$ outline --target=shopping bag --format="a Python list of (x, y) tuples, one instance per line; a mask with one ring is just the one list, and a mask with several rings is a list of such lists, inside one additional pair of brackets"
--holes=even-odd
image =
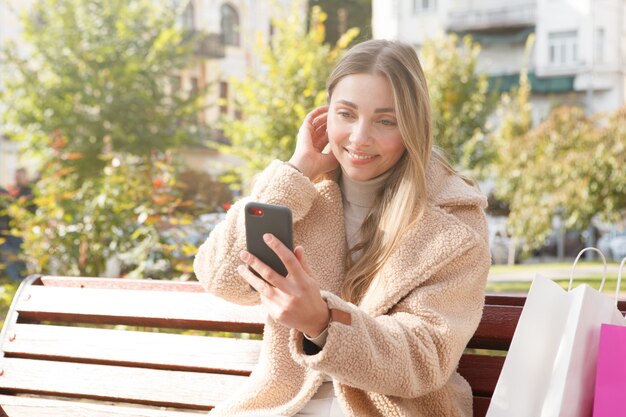
[(587, 250), (599, 251), (594, 248), (585, 248), (576, 258), (570, 276), (570, 290), (564, 291), (559, 285), (547, 278), (537, 274), (531, 286), (508, 352), (487, 413), (487, 417), (566, 417), (588, 417), (592, 414), (596, 358), (601, 323), (626, 324), (612, 298), (601, 293), (606, 276), (606, 270), (599, 292), (585, 284), (571, 290), (574, 269), (581, 255)]
[[(623, 398), (626, 391), (626, 327), (607, 324), (603, 324), (601, 328), (596, 371), (593, 417), (626, 417), (626, 403)], [(626, 262), (625, 257), (619, 266), (617, 291), (619, 291), (623, 269)]]

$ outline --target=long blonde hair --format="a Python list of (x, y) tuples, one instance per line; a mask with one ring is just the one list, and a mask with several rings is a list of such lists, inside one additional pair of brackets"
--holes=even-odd
[[(406, 149), (403, 156), (393, 168), (373, 207), (360, 227), (361, 241), (347, 254), (348, 272), (342, 288), (342, 298), (355, 303), (359, 302), (394, 249), (402, 239), (405, 231), (420, 218), (424, 210), (427, 192), (426, 169), (432, 156), (450, 170), (449, 166), (438, 152), (433, 152), (430, 101), (425, 77), (415, 50), (407, 44), (384, 40), (371, 40), (356, 45), (343, 56), (328, 78), (327, 91), (329, 101), (338, 82), (348, 75), (365, 73), (385, 76), (391, 83), (398, 126)], [(356, 262), (352, 262), (352, 255), (359, 250), (363, 252)]]

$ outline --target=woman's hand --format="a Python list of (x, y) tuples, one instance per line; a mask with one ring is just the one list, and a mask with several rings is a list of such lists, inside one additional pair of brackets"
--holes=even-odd
[(305, 118), (303, 123), (300, 128), (298, 133), (295, 151), (289, 162), (300, 170), (303, 174), (312, 179), (324, 173), (334, 170), (338, 166), (338, 162), (332, 153), (324, 153), (323, 151), (329, 141), (326, 131), (328, 106), (324, 105), (317, 108), (310, 112)]
[(305, 259), (303, 247), (299, 246), (292, 252), (276, 238), (270, 234), (264, 234), (264, 241), (278, 256), (287, 268), (288, 275), (283, 277), (253, 255), (246, 251), (241, 252), (241, 258), (245, 264), (255, 270), (263, 279), (259, 278), (244, 265), (239, 266), (238, 271), (247, 282), (259, 292), (262, 301), (271, 317), (287, 327), (297, 329), (310, 337), (316, 337), (327, 327), (330, 320), (330, 313), (327, 305), (320, 294), (320, 289), (317, 283), (311, 276), (311, 271)]

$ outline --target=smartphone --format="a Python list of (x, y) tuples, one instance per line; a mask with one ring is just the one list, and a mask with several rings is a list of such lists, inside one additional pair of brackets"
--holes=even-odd
[[(289, 208), (284, 206), (266, 204), (255, 202), (249, 202), (245, 206), (246, 245), (248, 251), (269, 266), (278, 273), (284, 276), (288, 274), (286, 267), (272, 249), (267, 246), (263, 239), (264, 233), (271, 233), (293, 252), (293, 247), (292, 214)], [(252, 272), (259, 276), (255, 271), (251, 268)]]

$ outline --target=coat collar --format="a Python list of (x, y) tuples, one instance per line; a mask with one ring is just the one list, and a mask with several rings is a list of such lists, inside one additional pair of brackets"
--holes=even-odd
[(483, 208), (487, 208), (487, 200), (477, 187), (473, 185), (467, 180), (458, 175), (453, 174), (437, 160), (431, 157), (431, 161), (428, 166), (426, 171), (427, 191), (428, 200), (438, 206), (458, 206), (463, 205), (476, 206)]
[[(427, 196), (429, 201), (438, 206), (459, 206), (464, 205), (477, 206), (483, 209), (487, 207), (487, 200), (477, 187), (471, 184), (466, 180), (459, 176), (451, 173), (440, 162), (432, 157), (426, 170)], [(325, 175), (327, 179), (338, 183), (341, 173), (341, 169), (339, 168)]]

